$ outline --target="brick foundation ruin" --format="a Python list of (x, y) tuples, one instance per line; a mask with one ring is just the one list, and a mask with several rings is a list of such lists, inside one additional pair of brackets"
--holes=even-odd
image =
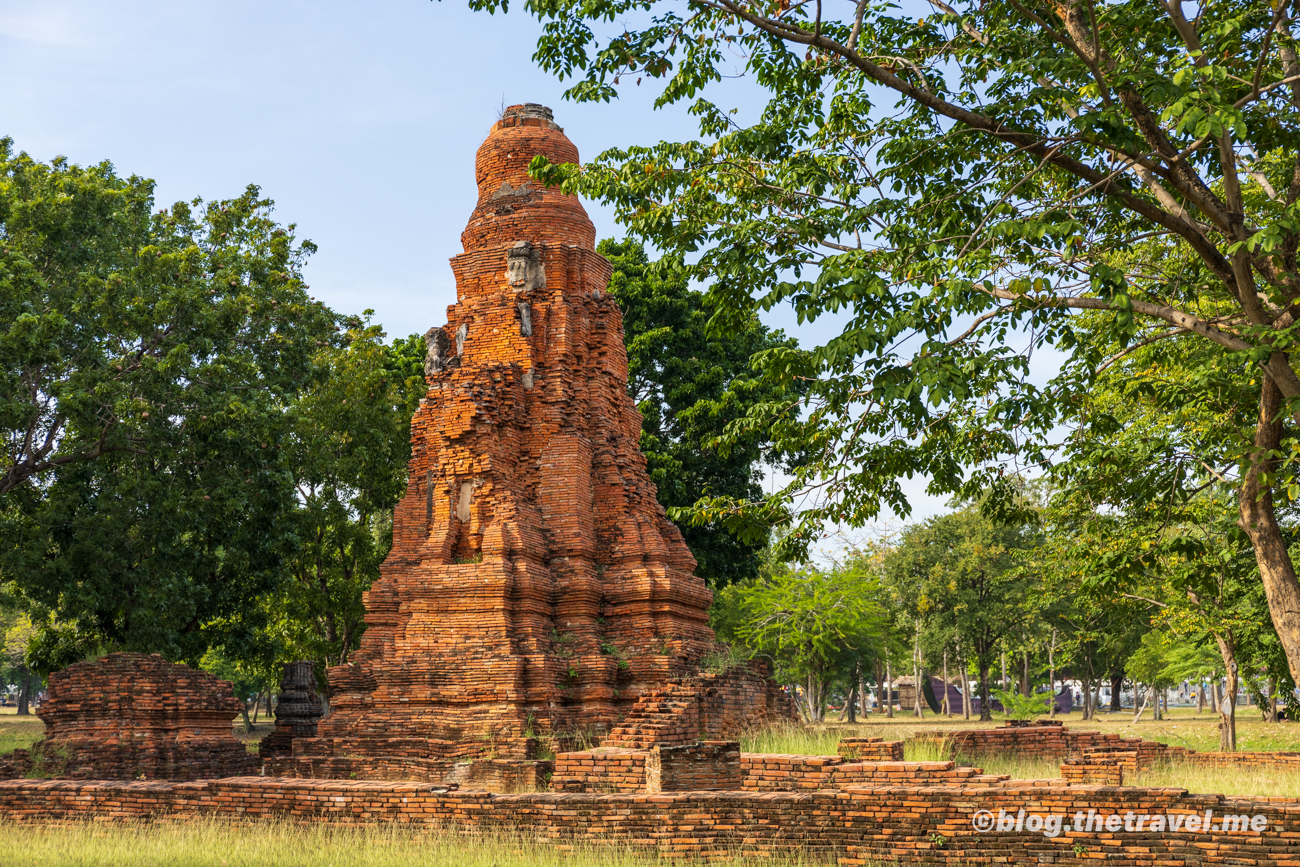
[(955, 756), (975, 760), (992, 755), (1065, 760), (1079, 759), (1086, 763), (1114, 763), (1133, 773), (1159, 764), (1176, 763), (1202, 764), (1220, 767), (1265, 767), (1283, 770), (1300, 770), (1300, 752), (1272, 752), (1204, 753), (1184, 747), (1097, 731), (1074, 731), (1058, 722), (1045, 720), (1028, 723), (1014, 721), (997, 728), (923, 731), (914, 733), (910, 739), (938, 744)]
[[(374, 586), (365, 595), (367, 629), (350, 663), (329, 670), (331, 712), (318, 725), (316, 738), (295, 738), (292, 756), (270, 758), (267, 773), (285, 776), (447, 781), (466, 763), (535, 760), (538, 735), (600, 742), (634, 707), (668, 690), (697, 709), (677, 738), (734, 737), (747, 721), (792, 713), (768, 681), (743, 668), (728, 676), (698, 680), (699, 659), (716, 645), (706, 619), (711, 597), (677, 528), (666, 518), (638, 447), (641, 419), (627, 391), (628, 371), (620, 309), (605, 291), (612, 265), (594, 251), (595, 229), (577, 199), (529, 178), (527, 165), (539, 153), (555, 163), (577, 163), (579, 153), (542, 105), (508, 107), (477, 153), (478, 203), (461, 238), (465, 252), (451, 260), (458, 293), (445, 325), (426, 334), (428, 393), (413, 419), (408, 489), (394, 516), (394, 545)], [(642, 720), (650, 730), (660, 723), (647, 711)]]
[(240, 776), (257, 773), (260, 763), (232, 734), (232, 722), (242, 708), (229, 683), (205, 672), (165, 661), (159, 654), (115, 653), (93, 661), (77, 663), (49, 676), (48, 698), (37, 713), (45, 724), (45, 737), (29, 752), (17, 751), (8, 758), (7, 775), (99, 779), (131, 779), (190, 780)]
[[(544, 843), (633, 846), (675, 858), (811, 851), (846, 866), (891, 863), (1040, 865), (1107, 863), (1121, 865), (1249, 864), (1258, 867), (1295, 867), (1300, 836), (1300, 803), (1278, 799), (1191, 795), (1181, 789), (1080, 786), (1024, 781), (994, 785), (910, 786), (861, 786), (839, 791), (777, 792), (665, 792), (658, 794), (495, 794), (438, 791), (427, 784), (247, 778), (187, 783), (0, 781), (0, 813), (7, 821), (39, 823), (110, 816), (115, 820), (274, 819), (351, 824), (378, 822), (451, 829), (466, 835), (499, 833)], [(1080, 817), (1097, 824), (1091, 829), (1049, 836), (1029, 830), (975, 830), (976, 812), (1020, 814)], [(1177, 815), (1197, 825), (1177, 832), (1123, 829), (1129, 813)], [(1229, 833), (1200, 827), (1207, 809), (1215, 821), (1245, 816), (1248, 830)], [(1257, 831), (1248, 828), (1250, 817), (1261, 816), (1266, 826)], [(1116, 831), (1103, 825), (1117, 816)]]

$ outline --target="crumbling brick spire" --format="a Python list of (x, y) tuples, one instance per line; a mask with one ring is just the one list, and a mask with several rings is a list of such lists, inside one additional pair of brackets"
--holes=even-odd
[(577, 162), (579, 154), (545, 107), (530, 104), (508, 107), (477, 153), (479, 199), (462, 236), (465, 251), (452, 260), (459, 300), (448, 309), (448, 324), (427, 334), (429, 392), (413, 420), (408, 492), (395, 511), (394, 547), (365, 600), (367, 630), (351, 663), (330, 670), (331, 713), (320, 722), (318, 740), (295, 745), (295, 753), (353, 757), (328, 766), (364, 777), (390, 775), (380, 765), (411, 769), (417, 756), (434, 763), (475, 756), (526, 758), (528, 733), (584, 731), (598, 735), (642, 694), (690, 671), (714, 639), (706, 615), (712, 595), (694, 572), (695, 561), (658, 501), (638, 444), (641, 419), (627, 393), (628, 368), (620, 309), (605, 291), (612, 266), (594, 250), (595, 230), (577, 198), (530, 179), (528, 164), (539, 153), (553, 162)]

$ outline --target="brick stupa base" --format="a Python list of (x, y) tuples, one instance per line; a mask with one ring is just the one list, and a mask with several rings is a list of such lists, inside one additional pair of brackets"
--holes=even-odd
[[(578, 152), (542, 105), (509, 107), (477, 153), (479, 200), (462, 237), (465, 252), (452, 260), (459, 301), (448, 309), (448, 324), (426, 334), (428, 392), (413, 420), (408, 491), (394, 513), (394, 547), (365, 598), (367, 628), (351, 663), (329, 670), (331, 712), (319, 722), (316, 738), (295, 738), (292, 757), (268, 761), (269, 775), (452, 781), (465, 764), (531, 762), (539, 739), (601, 741), (641, 698), (698, 674), (698, 660), (716, 644), (706, 619), (711, 596), (684, 541), (659, 504), (638, 445), (641, 419), (627, 392), (628, 368), (620, 309), (605, 291), (612, 265), (594, 251), (595, 230), (576, 197), (545, 188), (528, 177), (528, 164), (539, 153), (556, 163), (577, 163)], [(710, 737), (734, 737), (748, 716), (747, 707), (714, 714), (722, 729)], [(780, 703), (761, 695), (757, 715)], [(744, 685), (722, 695), (753, 695)]]
[(48, 698), (37, 713), (46, 725), (45, 736), (28, 754), (18, 750), (9, 757), (8, 776), (39, 776), (81, 779), (127, 779), (196, 780), (257, 774), (260, 763), (232, 734), (232, 722), (242, 708), (229, 683), (203, 671), (167, 662), (159, 655), (115, 653), (93, 661), (78, 663), (49, 676)]

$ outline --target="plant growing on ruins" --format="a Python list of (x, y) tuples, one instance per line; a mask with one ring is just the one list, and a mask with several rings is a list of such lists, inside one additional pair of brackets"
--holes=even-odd
[[(814, 454), (774, 501), (721, 496), (697, 509), (695, 520), (761, 528), (807, 494), (788, 544), (796, 549), (817, 539), (826, 521), (863, 521), (887, 505), (902, 515), (909, 509), (899, 479), (926, 475), (932, 492), (998, 492), (989, 510), (1007, 505), (1006, 466), (1050, 464), (1058, 426), (1080, 424), (1073, 409), (1107, 367), (1141, 346), (1197, 346), (1206, 352), (1172, 355), (1170, 362), (1194, 380), (1225, 374), (1251, 432), (1224, 460), (1186, 467), (1203, 482), (1225, 478), (1234, 493), (1233, 510), (1250, 542), (1292, 676), (1300, 679), (1300, 589), (1280, 513), (1300, 498), (1300, 458), (1292, 432), (1300, 421), (1295, 305), (1300, 298), (1300, 66), (1296, 0), (1189, 4), (931, 0), (928, 7), (901, 9), (892, 3), (756, 2), (738, 0), (529, 0), (526, 7), (544, 23), (535, 57), (544, 69), (574, 79), (570, 99), (608, 101), (623, 87), (654, 85), (659, 106), (686, 101), (700, 125), (699, 140), (612, 149), (581, 168), (534, 162), (535, 176), (612, 204), (628, 229), (670, 254), (690, 254), (690, 272), (717, 298), (720, 324), (786, 303), (804, 320), (835, 315), (838, 333), (801, 365), (777, 350), (764, 356), (767, 366), (811, 385), (802, 413), (767, 404), (734, 426), (734, 434), (770, 429), (778, 443), (801, 444)], [(719, 101), (734, 92), (713, 85), (738, 75), (750, 78), (767, 103), (744, 113)], [(1061, 370), (1048, 381), (1030, 362), (1050, 347)], [(504, 9), (506, 0), (470, 0), (474, 8)], [(1142, 470), (1152, 491), (1165, 466)]]
[(1025, 697), (1015, 690), (1007, 690), (997, 689), (992, 691), (1003, 707), (1003, 714), (1007, 719), (1016, 720), (1030, 720), (1047, 714), (1049, 705), (1052, 699), (1052, 693), (1035, 694)]
[(752, 657), (752, 651), (741, 644), (727, 643), (719, 643), (701, 657), (699, 665), (702, 670), (711, 674), (724, 674), (731, 669), (746, 664)]

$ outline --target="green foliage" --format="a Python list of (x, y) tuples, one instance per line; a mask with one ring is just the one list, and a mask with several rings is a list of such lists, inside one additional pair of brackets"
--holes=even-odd
[(728, 596), (737, 609), (733, 616), (735, 637), (747, 647), (773, 661), (778, 681), (800, 684), (805, 714), (810, 721), (822, 721), (828, 689), (846, 670), (887, 652), (886, 646), (892, 639), (887, 630), (878, 576), (861, 562), (827, 569), (773, 565), (760, 579), (737, 586)]
[[(758, 405), (796, 403), (800, 389), (752, 367), (751, 358), (774, 350), (797, 355), (796, 343), (750, 315), (728, 330), (710, 330), (708, 326), (716, 307), (706, 294), (690, 289), (688, 272), (679, 255), (651, 262), (640, 244), (633, 241), (603, 240), (597, 249), (615, 265), (608, 288), (622, 308), (629, 367), (629, 391), (643, 418), (640, 445), (661, 503), (680, 521), (682, 510), (713, 498), (762, 502), (761, 468), (764, 463), (774, 467), (790, 463), (772, 450), (771, 436), (755, 430), (721, 445), (718, 441), (725, 430)], [(770, 524), (755, 525), (737, 536), (722, 520), (682, 521), (680, 528), (699, 565), (697, 570), (714, 588), (757, 575), (770, 532)]]
[(416, 335), (385, 346), (382, 329), (363, 320), (351, 320), (340, 344), (323, 345), (316, 356), (316, 377), (306, 385), (290, 409), (291, 433), (285, 444), (285, 460), (294, 477), (298, 505), (292, 516), (299, 545), (287, 562), (288, 579), (270, 604), (280, 614), (271, 633), (278, 637), (280, 658), (317, 660), (319, 670), (346, 662), (364, 630), (362, 595), (379, 576), (379, 567), (392, 545), (392, 510), (406, 488), (412, 411), (427, 391), (422, 366), (425, 345)]
[(1053, 696), (1049, 693), (1024, 696), (1012, 690), (994, 689), (993, 693), (1002, 706), (1005, 718), (1016, 720), (1032, 720), (1047, 713)]
[(979, 671), (981, 708), (988, 711), (988, 673), (1004, 639), (1015, 634), (1021, 624), (1031, 580), (1022, 564), (1022, 555), (1039, 544), (1038, 532), (1033, 523), (1002, 524), (985, 517), (977, 507), (972, 506), (908, 527), (883, 561), (884, 583), (897, 608), (914, 621), (920, 617), (934, 628), (955, 635)]
[[(801, 408), (763, 404), (728, 429), (734, 437), (763, 431), (812, 455), (778, 496), (757, 504), (723, 497), (696, 506), (700, 521), (770, 520), (815, 490), (783, 544), (791, 552), (806, 549), (827, 522), (863, 522), (885, 508), (908, 513), (900, 478), (928, 477), (930, 493), (955, 492), (997, 514), (1015, 506), (1007, 466), (1047, 467), (1063, 425), (1090, 424), (1074, 412), (1115, 361), (1144, 346), (1171, 347), (1163, 373), (1136, 384), (1172, 395), (1183, 386), (1232, 406), (1257, 437), (1225, 443), (1139, 473), (1139, 485), (1179, 476), (1196, 457), (1203, 482), (1240, 463), (1235, 485), (1252, 544), (1274, 553), (1257, 556), (1292, 673), (1300, 676), (1300, 580), (1278, 548), (1277, 508), (1300, 496), (1300, 448), (1273, 421), (1300, 422), (1295, 303), (1300, 300), (1300, 197), (1296, 193), (1300, 100), (1295, 5), (1257, 0), (1200, 6), (1190, 20), (1179, 3), (1023, 4), (1015, 0), (968, 0), (950, 5), (694, 3), (689, 0), (528, 0), (526, 7), (544, 26), (534, 57), (544, 69), (572, 81), (567, 98), (601, 102), (634, 85), (654, 88), (657, 106), (685, 103), (700, 125), (697, 140), (616, 148), (579, 167), (533, 161), (533, 176), (610, 204), (630, 232), (687, 261), (690, 277), (709, 287), (720, 328), (777, 305), (790, 305), (802, 321), (833, 319), (838, 333), (800, 362), (777, 350), (762, 356), (766, 369), (809, 384)], [(750, 80), (767, 101), (753, 111), (729, 107), (732, 77)], [(1062, 369), (1047, 383), (1030, 362), (1049, 347)], [(1095, 449), (1086, 460), (1094, 470), (1109, 471), (1105, 454)], [(473, 9), (504, 9), (506, 0), (470, 0)]]
[[(286, 411), (300, 382), (311, 380), (316, 350), (335, 339), (335, 316), (307, 295), (300, 268), (313, 247), (270, 218), (272, 203), (251, 186), (238, 198), (206, 204), (198, 199), (153, 213), (152, 182), (118, 176), (108, 162), (84, 169), (60, 159), (46, 165), (14, 153), (7, 138), (0, 142), (0, 390), (0, 536), (0, 572), (42, 623), (72, 632), (71, 644), (160, 652), (172, 659), (196, 661), (210, 644), (238, 640), (256, 628), (256, 600), (272, 588), (296, 543), (291, 518), (296, 496), (282, 455), (290, 421)], [(52, 636), (41, 645), (57, 649), (70, 641)], [(47, 668), (67, 661), (50, 658), (37, 663)]]

